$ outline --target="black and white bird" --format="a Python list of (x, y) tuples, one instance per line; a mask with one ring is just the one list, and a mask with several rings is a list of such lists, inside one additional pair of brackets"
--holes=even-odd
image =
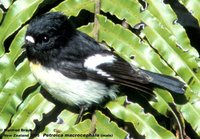
[(30, 62), (30, 69), (35, 77), (54, 99), (72, 108), (80, 110), (83, 108), (88, 109), (96, 105), (100, 105), (109, 100), (115, 99), (120, 93), (120, 88), (121, 86), (134, 89), (143, 92), (148, 91), (155, 87), (159, 87), (164, 88), (172, 92), (182, 94), (185, 92), (185, 83), (173, 77), (168, 76), (155, 73), (138, 68), (129, 63), (116, 54), (100, 46), (94, 39), (83, 33), (75, 29), (73, 25), (63, 13), (51, 12), (34, 18), (30, 23), (27, 30), (25, 38), (25, 47), (28, 59)]

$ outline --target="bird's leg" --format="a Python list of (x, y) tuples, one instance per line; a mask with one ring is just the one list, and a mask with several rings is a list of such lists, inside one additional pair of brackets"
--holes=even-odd
[(92, 113), (92, 117), (91, 121), (92, 121), (90, 129), (90, 134), (94, 134), (96, 131), (96, 127), (97, 119), (95, 113), (95, 112)]
[(76, 120), (75, 125), (79, 123), (80, 122), (85, 111), (86, 109), (87, 111), (87, 107), (83, 106), (82, 106), (80, 110), (79, 114)]

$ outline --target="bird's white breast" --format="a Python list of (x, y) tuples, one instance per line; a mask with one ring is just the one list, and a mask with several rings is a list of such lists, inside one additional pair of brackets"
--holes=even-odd
[(72, 79), (65, 76), (63, 74), (56, 70), (47, 68), (39, 64), (30, 63), (30, 66), (31, 70), (35, 77), (46, 90), (55, 98), (60, 101), (69, 105), (77, 105), (77, 106), (85, 104), (90, 105), (94, 103), (98, 103), (103, 100), (101, 99), (106, 96), (111, 98), (113, 100), (116, 96), (117, 91), (118, 93), (117, 86), (114, 85), (110, 88), (103, 84), (94, 81), (88, 80), (86, 80)]

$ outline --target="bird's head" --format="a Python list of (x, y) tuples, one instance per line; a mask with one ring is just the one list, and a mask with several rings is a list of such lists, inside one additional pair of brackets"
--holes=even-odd
[(46, 51), (51, 51), (56, 48), (59, 47), (63, 47), (73, 34), (74, 30), (75, 30), (73, 26), (67, 18), (67, 16), (66, 16), (61, 13), (56, 12), (52, 12), (37, 17), (30, 21), (25, 37), (25, 43), (24, 47), (26, 48), (28, 55), (29, 56), (33, 55), (36, 56), (39, 54), (41, 55), (42, 54), (48, 52)]

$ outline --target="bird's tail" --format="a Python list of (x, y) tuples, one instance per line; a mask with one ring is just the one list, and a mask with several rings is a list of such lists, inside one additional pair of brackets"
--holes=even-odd
[(149, 71), (143, 70), (146, 74), (150, 76), (152, 79), (151, 83), (160, 87), (162, 87), (172, 92), (182, 94), (185, 92), (186, 84), (181, 81), (173, 77), (161, 74), (155, 73)]

